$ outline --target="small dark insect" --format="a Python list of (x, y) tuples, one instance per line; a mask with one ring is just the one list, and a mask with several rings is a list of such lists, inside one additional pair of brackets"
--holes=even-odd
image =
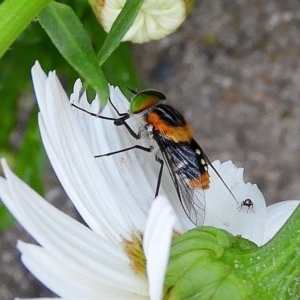
[(254, 204), (251, 199), (244, 199), (246, 200), (242, 201), (240, 206), (239, 211), (243, 209), (241, 208), (245, 207), (243, 206), (247, 207), (247, 212), (248, 212), (250, 208), (254, 213), (254, 208), (253, 210)]

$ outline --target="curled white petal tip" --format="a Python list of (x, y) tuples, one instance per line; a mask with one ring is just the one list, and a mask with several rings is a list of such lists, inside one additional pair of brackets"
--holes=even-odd
[[(145, 0), (141, 9), (132, 26), (123, 38), (123, 41), (131, 41), (135, 43), (142, 43), (160, 39), (173, 32), (182, 24), (191, 8), (193, 1), (189, 0), (169, 0), (165, 1)], [(125, 0), (121, 1), (107, 0), (109, 1), (93, 0), (93, 6), (96, 14), (99, 21), (107, 33), (110, 30), (116, 18), (125, 4)]]
[(289, 218), (297, 207), (299, 205), (300, 201), (298, 200), (288, 200), (286, 201), (282, 201), (271, 205), (267, 207), (266, 226), (265, 232), (264, 235), (264, 243), (267, 243), (279, 230)]
[(147, 271), (149, 286), (149, 294), (151, 300), (158, 300), (162, 298), (163, 287), (164, 279), (169, 258), (170, 247), (172, 241), (173, 231), (176, 221), (176, 216), (172, 206), (166, 197), (157, 197), (153, 202), (148, 219), (143, 241), (143, 247), (147, 263)]

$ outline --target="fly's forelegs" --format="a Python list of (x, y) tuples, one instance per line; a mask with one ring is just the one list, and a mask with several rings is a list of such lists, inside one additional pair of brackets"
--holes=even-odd
[(120, 113), (116, 108), (113, 103), (109, 100), (114, 109), (120, 117), (118, 118), (108, 117), (104, 116), (94, 113), (88, 111), (72, 103), (71, 105), (79, 110), (84, 112), (94, 117), (101, 119), (113, 121), (116, 126), (122, 126), (124, 125), (127, 130), (133, 138), (138, 139), (142, 138), (140, 132), (136, 133), (126, 122), (126, 120), (130, 118), (130, 114), (128, 113)]

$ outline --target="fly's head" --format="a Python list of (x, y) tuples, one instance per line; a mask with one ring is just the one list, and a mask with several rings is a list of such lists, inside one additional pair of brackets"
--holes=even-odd
[(136, 94), (133, 98), (131, 102), (130, 109), (130, 113), (135, 115), (136, 114), (146, 114), (156, 105), (165, 101), (166, 100), (166, 96), (160, 92), (155, 90), (145, 90)]

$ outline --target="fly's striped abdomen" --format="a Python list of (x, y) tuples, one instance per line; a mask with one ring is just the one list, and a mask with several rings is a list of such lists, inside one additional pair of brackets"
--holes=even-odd
[(196, 158), (200, 172), (200, 176), (196, 179), (192, 179), (190, 182), (191, 187), (195, 188), (200, 187), (204, 189), (210, 188), (209, 187), (210, 181), (209, 176), (210, 178), (208, 171), (208, 161), (207, 161), (203, 150), (202, 149), (194, 139), (192, 139), (189, 145), (191, 148), (196, 157)]
[(206, 161), (203, 150), (201, 148), (193, 138), (187, 142), (174, 142), (173, 140), (169, 140), (158, 131), (154, 127), (153, 132), (153, 136), (158, 144), (161, 151), (167, 153), (166, 158), (172, 166), (173, 171), (185, 181), (190, 188), (196, 188), (205, 189), (209, 188), (209, 182), (210, 184), (208, 169), (208, 164)]
[(159, 146), (161, 152), (175, 186), (177, 192), (181, 203), (184, 210), (192, 222), (197, 225), (202, 225), (204, 221), (205, 211), (205, 199), (204, 190), (209, 187), (209, 175), (207, 169), (207, 165), (203, 163), (202, 152), (194, 151), (194, 141), (193, 139), (187, 142), (175, 142), (172, 140), (168, 139), (155, 128), (153, 128), (153, 137)]

